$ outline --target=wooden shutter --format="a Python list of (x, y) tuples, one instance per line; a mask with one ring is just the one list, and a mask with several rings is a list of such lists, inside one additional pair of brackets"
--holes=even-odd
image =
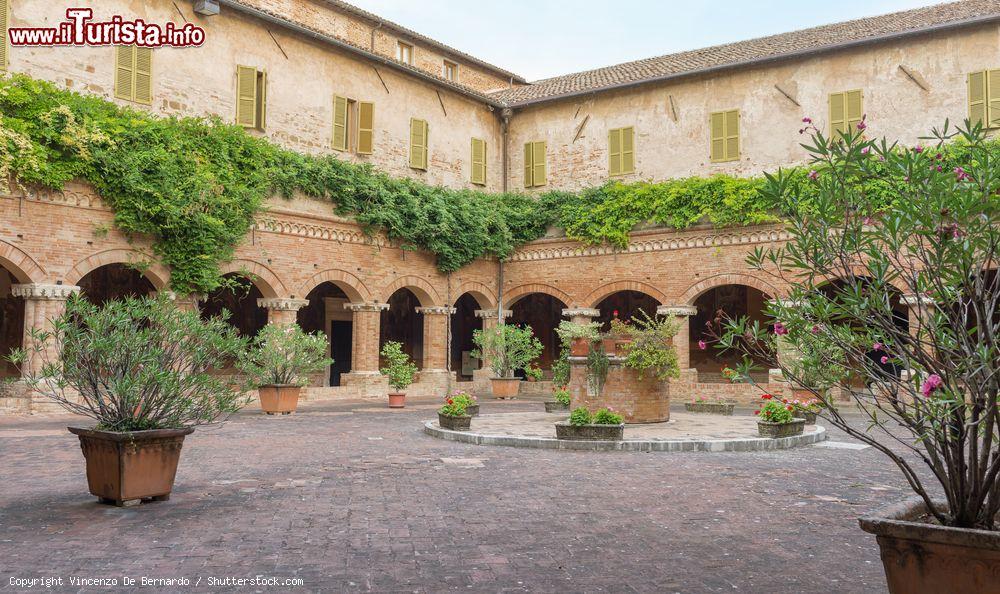
[(261, 130), (266, 129), (267, 97), (267, 75), (266, 71), (257, 71), (257, 96), (256, 127)]
[(533, 157), (532, 152), (533, 144), (529, 142), (524, 145), (524, 187), (529, 188), (533, 186)]
[(725, 160), (735, 160), (739, 158), (740, 154), (740, 114), (739, 110), (733, 110), (725, 113)]
[(481, 139), (473, 138), (471, 144), (471, 181), (473, 184), (486, 185), (486, 145), (485, 141)]
[(347, 144), (348, 134), (348, 101), (345, 97), (339, 96), (334, 96), (333, 103), (334, 114), (333, 119), (332, 148), (337, 150), (346, 151), (348, 148)]
[(847, 111), (845, 97), (845, 93), (833, 93), (829, 97), (830, 138), (836, 138), (840, 134), (846, 133), (847, 128)]
[(371, 102), (359, 102), (358, 132), (358, 144), (357, 151), (361, 154), (372, 154), (373, 150), (374, 120), (374, 104)]
[(621, 143), (621, 173), (626, 174), (633, 173), (635, 169), (634, 160), (634, 127), (622, 128)]
[(251, 67), (237, 66), (237, 92), (236, 121), (238, 125), (252, 128), (257, 126), (257, 70)]
[(135, 59), (136, 47), (132, 45), (122, 45), (116, 47), (115, 86), (114, 94), (116, 98), (132, 101), (134, 96), (134, 85)]
[(845, 93), (846, 118), (847, 130), (853, 133), (857, 130), (857, 125), (861, 122), (863, 115), (863, 95), (861, 90), (854, 90)]
[(9, 0), (0, 0), (0, 35), (2, 35), (2, 39), (0, 39), (0, 71), (6, 71), (8, 64), (8, 47), (9, 7)]
[(622, 129), (611, 129), (609, 133), (609, 176), (617, 176), (622, 174)]
[(538, 141), (533, 143), (533, 147), (532, 151), (533, 157), (533, 166), (532, 179), (534, 187), (547, 185), (546, 152), (546, 141)]
[(993, 128), (1000, 127), (1000, 69), (996, 70), (991, 70), (986, 73), (987, 103), (987, 113), (988, 127)]
[(714, 162), (726, 161), (725, 150), (726, 143), (725, 138), (725, 112), (715, 112), (710, 115), (710, 160)]
[(417, 169), (426, 170), (428, 159), (427, 151), (428, 141), (428, 125), (426, 121), (417, 119), (411, 119), (411, 124), (410, 139), (411, 143), (410, 152), (410, 167)]
[(136, 47), (134, 52), (133, 93), (133, 101), (149, 105), (152, 101), (152, 48)]
[(981, 123), (986, 128), (988, 124), (987, 115), (987, 71), (970, 73), (967, 77), (968, 91), (968, 104), (970, 125), (974, 126)]

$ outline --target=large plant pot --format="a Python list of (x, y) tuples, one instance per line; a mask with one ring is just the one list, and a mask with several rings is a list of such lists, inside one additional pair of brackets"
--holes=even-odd
[(86, 461), (86, 469), (89, 491), (103, 502), (123, 506), (136, 505), (144, 499), (163, 501), (168, 499), (173, 486), (182, 446), (185, 436), (193, 432), (194, 428), (152, 430), (131, 432), (111, 432), (68, 426), (69, 431), (79, 437), (82, 451)]
[(439, 421), (439, 426), (444, 429), (459, 431), (469, 431), (471, 424), (471, 415), (457, 416), (449, 416), (438, 413)]
[(480, 408), (480, 404), (475, 404), (466, 406), (466, 413), (470, 416), (479, 416)]
[(565, 412), (569, 411), (569, 404), (564, 404), (557, 401), (544, 401), (545, 411), (548, 413), (558, 413)]
[(388, 408), (405, 408), (405, 393), (396, 393), (390, 392), (388, 395)]
[(760, 437), (779, 438), (801, 435), (804, 429), (805, 423), (805, 419), (794, 419), (790, 422), (786, 423), (777, 423), (762, 421), (758, 421), (758, 429)]
[[(918, 519), (926, 513), (926, 506), (920, 498), (914, 498), (859, 519), (861, 529), (877, 536), (889, 591), (893, 594), (925, 593), (930, 594), (970, 593), (983, 594), (1000, 594), (1000, 532), (946, 527), (922, 522)], [(942, 508), (945, 503), (935, 503)]]
[(616, 344), (617, 338), (608, 336), (608, 337), (602, 338), (602, 346), (604, 351), (607, 356), (612, 356), (616, 354)]
[(798, 410), (798, 409), (793, 412), (794, 417), (797, 418), (804, 419), (807, 425), (815, 425), (817, 417), (817, 413), (805, 410)]
[(301, 387), (294, 385), (267, 385), (259, 387), (259, 399), (262, 410), (268, 415), (279, 414), (287, 415), (293, 412), (297, 409), (297, 405), (301, 391)]
[(589, 354), (590, 346), (589, 341), (585, 338), (573, 338), (570, 343), (570, 355), (576, 357), (585, 357)]
[(735, 403), (713, 402), (690, 402), (685, 404), (685, 408), (687, 412), (717, 414), (727, 416), (732, 416), (735, 408)]
[(506, 399), (515, 398), (519, 392), (520, 378), (491, 378), (492, 393), (495, 398), (500, 399)]
[(571, 425), (568, 421), (555, 423), (557, 439), (570, 440), (603, 441), (619, 441), (623, 439), (624, 424), (613, 425), (603, 424)]

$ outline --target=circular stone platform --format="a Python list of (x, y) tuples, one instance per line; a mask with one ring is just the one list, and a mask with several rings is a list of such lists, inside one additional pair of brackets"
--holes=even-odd
[(826, 429), (817, 425), (806, 425), (803, 435), (776, 439), (758, 437), (756, 418), (747, 416), (728, 416), (672, 412), (670, 422), (625, 426), (624, 441), (584, 441), (556, 439), (554, 423), (565, 420), (566, 415), (540, 412), (525, 412), (481, 415), (473, 418), (471, 431), (453, 431), (440, 428), (438, 421), (426, 421), (423, 432), (437, 438), (473, 444), (530, 448), (611, 451), (666, 451), (670, 452), (693, 451), (711, 452), (777, 450), (816, 443), (826, 439)]

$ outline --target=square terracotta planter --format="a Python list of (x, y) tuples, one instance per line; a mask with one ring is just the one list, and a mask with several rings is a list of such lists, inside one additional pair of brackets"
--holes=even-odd
[(790, 422), (786, 423), (778, 423), (758, 421), (758, 429), (760, 437), (775, 438), (781, 438), (802, 435), (805, 424), (805, 419), (794, 419)]
[(471, 415), (457, 416), (449, 416), (438, 413), (439, 421), (439, 425), (441, 428), (455, 431), (468, 431), (471, 426)]
[(521, 380), (518, 378), (499, 378), (495, 377), (491, 379), (492, 394), (496, 399), (510, 399), (515, 398), (518, 394)]
[(286, 415), (296, 411), (299, 398), (301, 391), (301, 387), (296, 385), (266, 385), (258, 387), (260, 405), (263, 411), (269, 415), (280, 414)]
[(111, 432), (68, 426), (69, 431), (79, 437), (82, 451), (86, 461), (86, 472), (90, 492), (104, 502), (122, 506), (136, 505), (143, 499), (163, 501), (168, 499), (173, 486), (182, 446), (185, 436), (193, 432), (195, 428), (172, 429), (126, 432)]
[(390, 392), (388, 395), (388, 408), (405, 408), (405, 393), (396, 393)]
[(603, 424), (571, 425), (568, 421), (555, 423), (557, 439), (570, 440), (603, 441), (619, 441), (623, 440), (624, 424), (613, 425)]

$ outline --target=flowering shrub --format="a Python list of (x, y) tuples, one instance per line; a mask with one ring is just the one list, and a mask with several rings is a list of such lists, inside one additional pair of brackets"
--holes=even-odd
[(477, 348), (473, 351), (472, 356), (481, 359), (489, 360), (495, 378), (508, 378), (513, 377), (513, 372), (518, 369), (526, 369), (541, 354), (543, 347), (541, 343), (534, 335), (531, 326), (519, 326), (507, 324), (500, 324), (489, 330), (476, 330), (473, 334), (473, 341)]
[(765, 394), (761, 397), (763, 401), (760, 407), (754, 414), (759, 416), (760, 421), (775, 423), (791, 423), (794, 419), (793, 412), (794, 406), (786, 401), (779, 401), (769, 394)]
[(571, 401), (571, 395), (568, 389), (562, 387), (553, 391), (553, 396), (555, 401), (561, 404), (565, 405), (569, 405)]
[(445, 416), (454, 417), (461, 417), (467, 415), (468, 400), (464, 398), (457, 398), (450, 396), (445, 398), (445, 403), (442, 407), (438, 409), (438, 413)]
[(631, 342), (625, 343), (622, 347), (625, 354), (624, 366), (637, 370), (641, 379), (647, 371), (660, 380), (679, 377), (679, 367), (677, 355), (673, 343), (673, 339), (679, 329), (677, 323), (666, 317), (650, 317), (640, 309), (639, 314), (631, 323), (617, 322), (617, 331), (624, 336), (631, 338)]
[(256, 385), (306, 385), (309, 380), (309, 375), (322, 371), (334, 362), (326, 354), (328, 341), (325, 335), (305, 333), (297, 324), (283, 326), (268, 324), (255, 337), (249, 351), (240, 362), (240, 367)]
[(794, 409), (812, 413), (819, 413), (822, 409), (822, 404), (820, 400), (816, 399), (808, 399), (804, 400), (794, 399), (790, 403)]
[(405, 390), (413, 381), (417, 368), (410, 358), (402, 349), (402, 344), (395, 341), (387, 341), (379, 354), (387, 361), (386, 367), (381, 368), (380, 372), (388, 378), (390, 386), (397, 390)]
[(477, 404), (477, 398), (464, 390), (457, 390), (448, 397), (456, 403), (458, 403), (466, 407)]

